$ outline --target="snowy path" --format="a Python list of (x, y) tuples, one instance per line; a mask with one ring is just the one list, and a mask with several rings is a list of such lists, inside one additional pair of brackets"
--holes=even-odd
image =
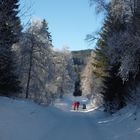
[(58, 120), (57, 124), (49, 131), (53, 131), (53, 136), (52, 133), (48, 133), (47, 138), (47, 139), (52, 140), (94, 140), (94, 139), (98, 140), (102, 140), (103, 138), (100, 134), (99, 130), (97, 129), (97, 125), (95, 122), (93, 125), (93, 123), (89, 121), (89, 117), (87, 115), (79, 113), (72, 113), (64, 112), (68, 114), (66, 114), (57, 118)]
[(140, 113), (137, 114), (137, 118), (134, 119), (133, 111), (130, 107), (121, 111), (123, 115), (117, 114), (114, 116), (109, 116), (107, 117), (105, 113), (101, 111), (96, 110), (89, 112), (73, 112), (64, 108), (59, 109), (55, 107), (50, 107), (40, 106), (30, 101), (26, 100), (15, 100), (7, 98), (0, 97), (0, 140), (140, 140)]
[(0, 98), (0, 140), (95, 140), (93, 139), (99, 140), (103, 140), (101, 136), (97, 126), (96, 121), (89, 121), (92, 119), (94, 120), (93, 115), (91, 119), (90, 116), (86, 113), (75, 112), (65, 111), (52, 107), (46, 108), (48, 107), (43, 107), (29, 101), (15, 100), (10, 99), (1, 97), (3, 98)]

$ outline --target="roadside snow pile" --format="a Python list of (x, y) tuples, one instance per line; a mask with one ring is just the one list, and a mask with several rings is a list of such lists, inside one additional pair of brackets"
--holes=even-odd
[(129, 105), (128, 106), (119, 111), (111, 116), (102, 120), (98, 121), (98, 126), (99, 124), (100, 128), (105, 135), (106, 140), (139, 140), (140, 138), (140, 110), (137, 110), (135, 106)]

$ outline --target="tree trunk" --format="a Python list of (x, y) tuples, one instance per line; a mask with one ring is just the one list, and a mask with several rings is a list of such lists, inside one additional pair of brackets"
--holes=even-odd
[(31, 74), (33, 63), (32, 59), (33, 61), (33, 47), (34, 49), (33, 37), (31, 37), (31, 43), (32, 43), (30, 56), (30, 60), (28, 61), (30, 61), (29, 66), (28, 76), (26, 90), (26, 98), (28, 98), (29, 94), (29, 89), (31, 77)]

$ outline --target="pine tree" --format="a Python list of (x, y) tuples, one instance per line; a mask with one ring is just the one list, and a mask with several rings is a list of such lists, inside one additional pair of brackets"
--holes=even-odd
[[(125, 31), (126, 28), (125, 27), (124, 23), (121, 23), (121, 21), (115, 17), (110, 14), (112, 13), (109, 13), (107, 18), (106, 18), (104, 26), (103, 33), (101, 36), (104, 42), (103, 45), (105, 45), (104, 49), (102, 49), (103, 51), (107, 58), (107, 64), (109, 64), (105, 67), (104, 68), (104, 73), (107, 73), (107, 75), (103, 75), (103, 88), (102, 92), (104, 101), (105, 109), (110, 112), (116, 111), (118, 109), (122, 108), (125, 104), (124, 96), (123, 95), (125, 94), (124, 89), (124, 85), (122, 80), (118, 75), (119, 70), (120, 66), (118, 57), (117, 59), (113, 61), (113, 58), (116, 58), (114, 57), (112, 57), (112, 45), (110, 42), (110, 38), (113, 36), (117, 36), (118, 34), (118, 32)], [(114, 55), (115, 56), (119, 57), (119, 54), (116, 53), (119, 51), (115, 50), (116, 51)], [(113, 42), (116, 41), (114, 37), (113, 40), (114, 38)], [(102, 60), (104, 63), (103, 59)], [(109, 55), (110, 53), (111, 55)]]
[[(125, 99), (130, 97), (130, 93), (129, 93), (128, 89), (135, 90), (136, 87), (134, 83), (138, 82), (139, 78), (140, 56), (140, 49), (139, 45), (140, 39), (140, 22), (139, 18), (140, 14), (140, 2), (137, 0), (124, 1), (120, 0), (112, 0), (109, 5), (108, 11), (107, 12), (107, 16), (105, 19), (103, 27), (102, 27), (99, 40), (97, 42), (97, 47), (95, 51), (95, 55), (93, 63), (94, 68), (95, 67), (93, 71), (95, 75), (99, 77), (99, 78), (103, 77), (103, 85), (100, 86), (103, 88), (102, 92), (104, 99), (104, 103), (107, 111), (117, 110), (118, 109), (124, 106), (126, 102)], [(103, 74), (108, 74), (106, 75)]]
[(14, 60), (15, 55), (12, 50), (12, 45), (17, 42), (18, 42), (20, 33), (21, 33), (21, 29), (20, 20), (18, 16), (17, 17), (18, 11), (18, 6), (19, 8), (18, 1), (19, 0), (1, 0), (0, 3), (0, 90), (1, 94), (7, 95), (10, 93), (14, 92), (18, 92), (20, 89), (19, 82), (18, 78), (15, 73), (16, 68), (15, 59)]
[[(113, 104), (115, 109), (117, 109), (120, 107), (120, 103), (124, 102), (122, 96), (121, 92), (115, 92), (116, 88), (116, 84), (121, 87), (122, 86), (123, 88), (123, 83), (120, 77), (118, 76), (117, 75), (116, 70), (118, 73), (119, 69), (119, 60), (117, 60), (113, 61), (114, 56), (112, 58), (112, 44), (111, 39), (113, 36), (117, 36), (119, 32), (124, 31), (126, 30), (125, 23), (123, 23), (111, 13), (113, 11), (109, 10), (108, 9), (108, 14), (104, 22), (104, 24), (100, 33), (100, 36), (98, 40), (96, 45), (97, 45), (96, 49), (94, 51), (95, 54), (93, 58), (93, 72), (99, 81), (100, 79), (100, 85), (95, 85), (94, 88), (96, 89), (97, 87), (100, 88), (99, 92), (95, 92), (92, 94), (95, 94), (94, 96), (96, 99), (96, 94), (103, 94), (104, 104), (106, 108), (110, 108), (106, 110), (108, 111), (112, 111), (110, 110), (113, 109), (112, 104)], [(116, 54), (115, 55), (117, 49), (116, 49), (114, 54), (115, 56), (120, 55)], [(117, 38), (113, 38), (114, 40), (113, 39), (114, 43), (116, 41), (115, 39)], [(117, 65), (118, 67), (115, 66)]]
[(41, 32), (46, 32), (47, 36), (48, 39), (51, 44), (52, 42), (52, 37), (50, 31), (49, 33), (49, 29), (47, 21), (44, 19), (43, 19), (42, 23), (42, 27)]

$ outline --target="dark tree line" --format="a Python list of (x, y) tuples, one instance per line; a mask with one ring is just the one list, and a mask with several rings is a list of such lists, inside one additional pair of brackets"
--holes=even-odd
[(19, 41), (19, 35), (20, 37), (22, 26), (21, 28), (20, 20), (18, 16), (19, 1), (17, 0), (1, 0), (0, 3), (0, 93), (6, 95), (8, 95), (12, 93), (19, 92), (21, 88), (20, 87), (20, 83), (17, 75), (16, 74), (16, 68), (15, 55), (13, 51), (12, 50), (12, 45), (17, 42)]

